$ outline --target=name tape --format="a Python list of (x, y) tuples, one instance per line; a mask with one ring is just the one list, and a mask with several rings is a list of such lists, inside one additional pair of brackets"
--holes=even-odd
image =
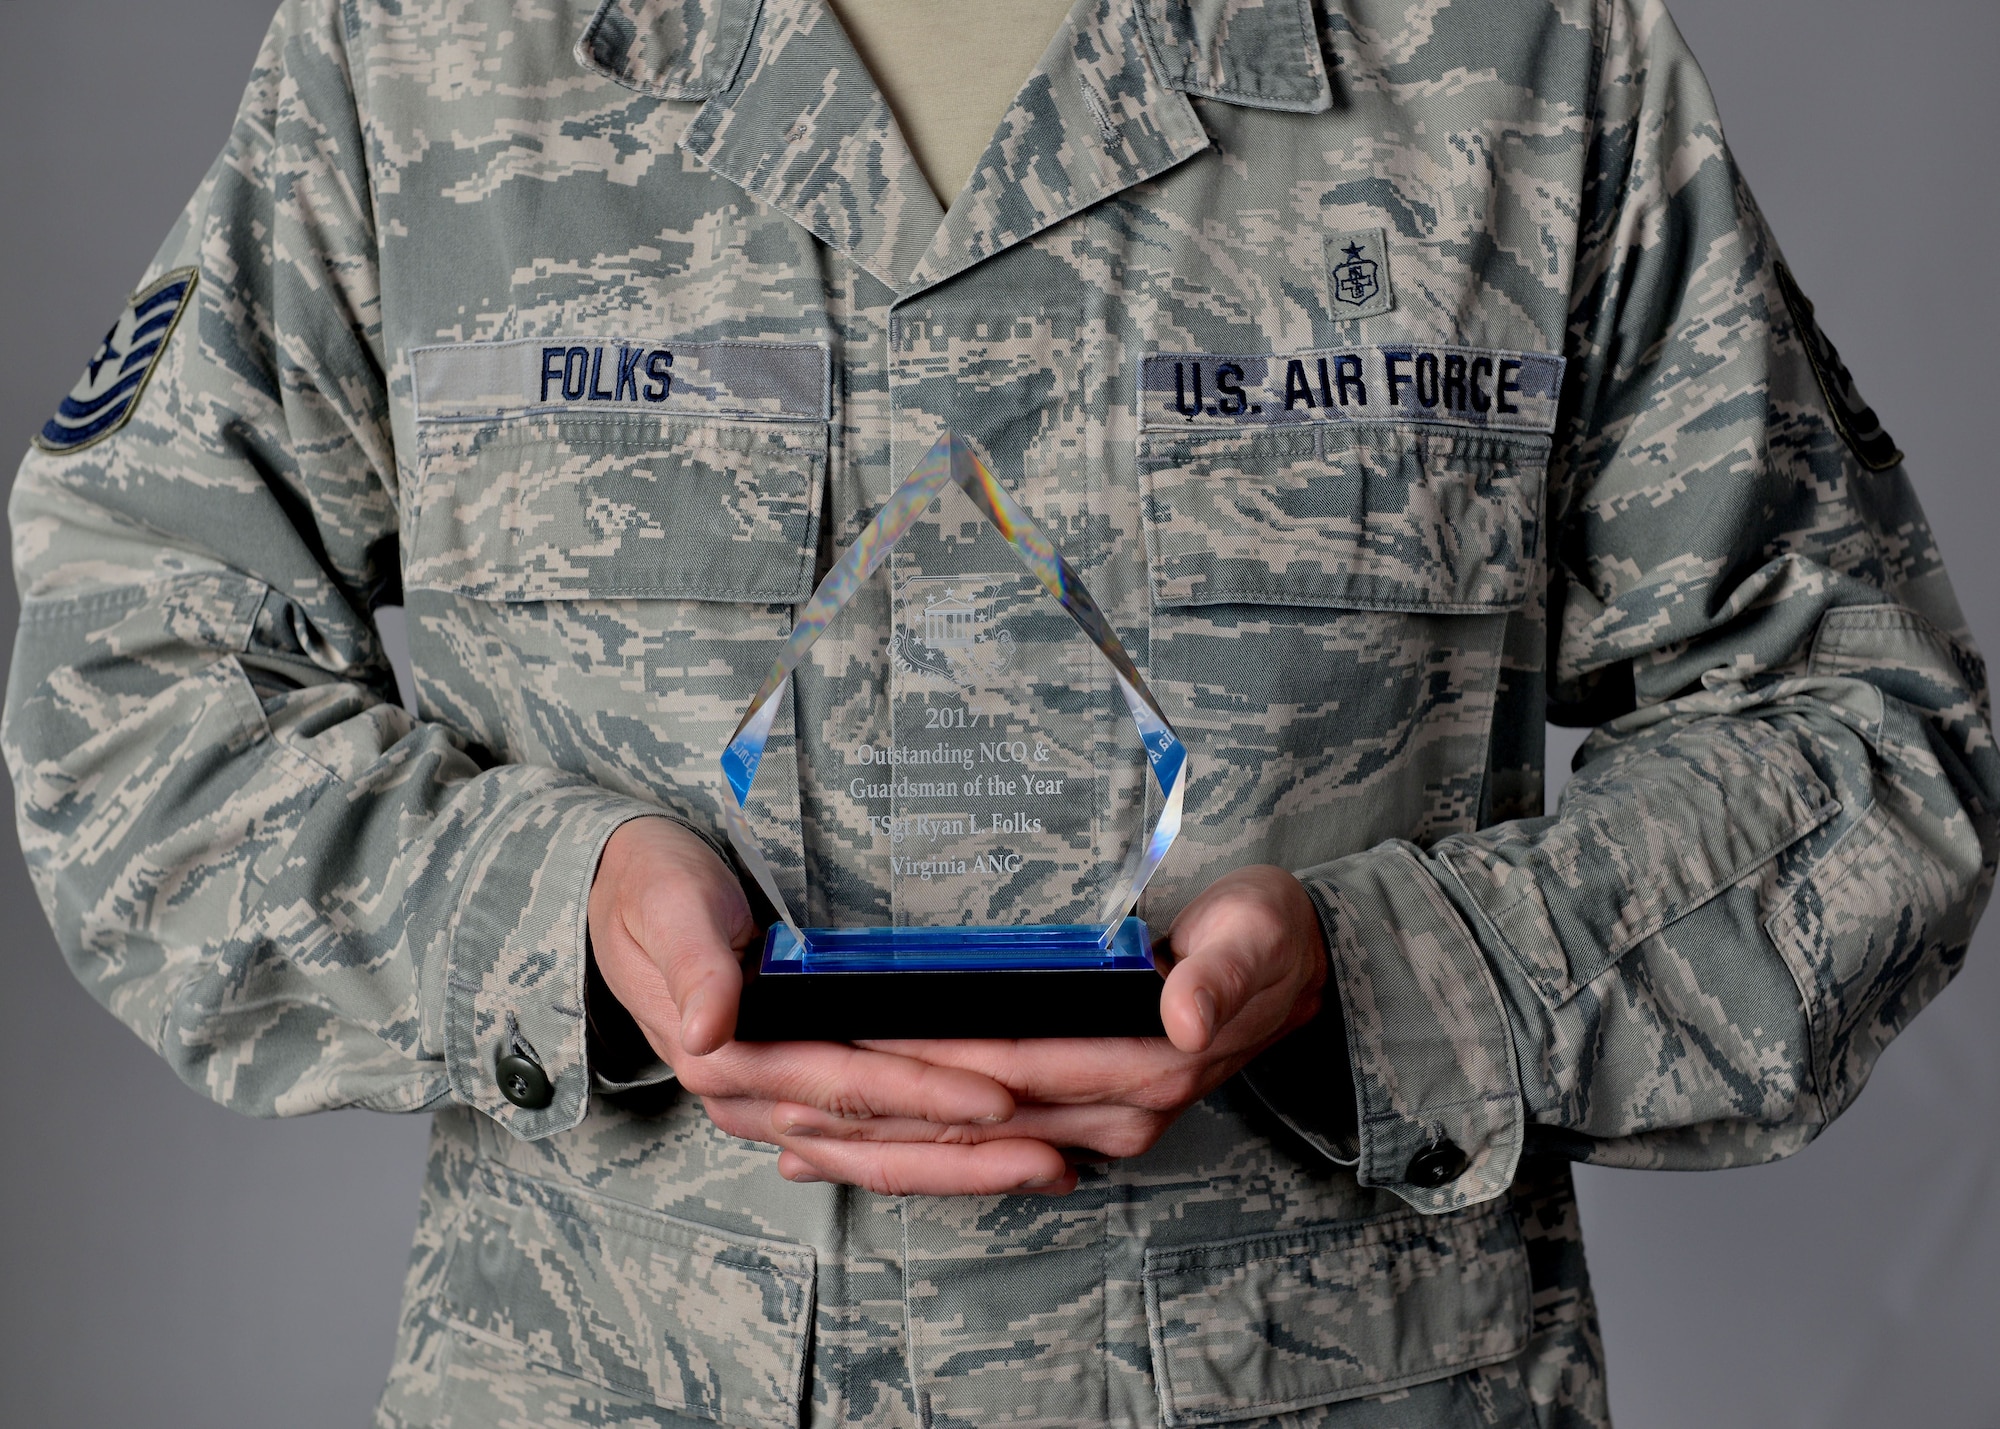
[(430, 346), (411, 351), (418, 422), (468, 422), (525, 414), (587, 411), (754, 417), (778, 420), (826, 420), (830, 413), (829, 350), (823, 344), (747, 342), (679, 343), (612, 338), (551, 336), (543, 338)]
[(1409, 345), (1315, 350), (1290, 355), (1156, 354), (1144, 358), (1141, 383), (1141, 423), (1148, 430), (1384, 422), (1421, 422), (1520, 432), (1553, 433), (1565, 361), (1554, 355), (1432, 345)]

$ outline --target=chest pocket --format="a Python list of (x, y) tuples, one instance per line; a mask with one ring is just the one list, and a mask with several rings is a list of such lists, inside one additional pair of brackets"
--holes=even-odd
[(421, 478), (415, 497), (404, 585), (503, 602), (591, 599), (683, 599), (791, 604), (810, 594), (825, 468), (825, 425), (818, 423), (751, 423), (689, 419), (538, 414), (485, 423), (426, 424), (420, 435)]
[(1239, 603), (1438, 614), (1505, 612), (1526, 603), (1540, 552), (1540, 507), (1550, 441), (1539, 436), (1395, 426), (1340, 428), (1323, 426), (1295, 432), (1158, 437), (1144, 458), (1151, 574), (1156, 606), (1177, 609)]
[[(814, 583), (827, 459), (827, 422), (628, 412), (547, 411), (418, 421), (418, 472), (404, 514), (404, 584), (411, 659), (425, 716), (448, 722), (491, 760), (561, 768), (609, 789), (658, 804), (700, 825), (720, 828), (724, 788), (718, 756)], [(789, 892), (800, 871), (793, 718), (786, 710), (774, 732), (755, 813), (794, 836), (777, 859)]]
[(1427, 841), (1478, 822), (1508, 617), (1540, 601), (1543, 489), (1551, 442), (1543, 435), (1440, 426), (1362, 424), (1245, 431), (1150, 431), (1140, 452), (1154, 616), (1151, 677), (1197, 761), (1187, 804), (1192, 816), (1162, 893), (1190, 896), (1223, 868), (1256, 861), (1303, 869), (1392, 837)]

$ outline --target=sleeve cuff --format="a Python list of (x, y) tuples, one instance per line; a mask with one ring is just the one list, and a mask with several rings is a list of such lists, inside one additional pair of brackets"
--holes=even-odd
[[(571, 1129), (584, 1118), (590, 1093), (586, 967), (588, 896), (604, 845), (616, 828), (639, 817), (672, 816), (656, 806), (588, 785), (563, 784), (552, 771), (550, 779), (503, 811), (472, 851), (449, 936), (444, 1031), (447, 1070), (455, 1097), (526, 1140)], [(501, 1059), (528, 1072), (528, 1086), (502, 1087)]]
[(655, 1051), (632, 1015), (618, 1000), (606, 984), (587, 938), (586, 943), (586, 990), (587, 1056), (593, 1091), (608, 1097), (661, 1085), (676, 1079), (673, 1070)]
[(1357, 1107), (1347, 1040), (1343, 1031), (1339, 993), (1330, 984), (1323, 995), (1321, 1009), (1312, 1021), (1257, 1057), (1241, 1074), (1246, 1085), (1282, 1123), (1327, 1160), (1350, 1169), (1359, 1166)]
[(1359, 1161), (1356, 1173), (1361, 1184), (1391, 1190), (1420, 1212), (1442, 1214), (1494, 1198), (1512, 1184), (1523, 1148), (1524, 1113), (1510, 1029), (1497, 987), (1480, 947), (1413, 845), (1391, 842), (1298, 875), (1319, 909), (1331, 957), (1331, 977), (1342, 1004), (1359, 1113)]

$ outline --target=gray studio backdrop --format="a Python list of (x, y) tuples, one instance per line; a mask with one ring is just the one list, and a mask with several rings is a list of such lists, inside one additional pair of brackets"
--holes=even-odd
[[(25, 1426), (354, 1426), (364, 1423), (387, 1362), (426, 1129), (423, 1120), (343, 1112), (284, 1124), (243, 1121), (189, 1092), (70, 980), (32, 898), (7, 819), (0, 861), (0, 1088), (7, 1095), (0, 1182), (0, 1423)], [(1584, 1214), (1621, 1429), (1691, 1426), (2000, 1426), (2000, 917), (1993, 919), (1959, 982), (1889, 1051), (1857, 1108), (1792, 1163), (1719, 1175), (1582, 1172)], [(1905, 450), (1983, 648), (2000, 653), (2000, 511), (1989, 447), (2000, 390), (1995, 141), (2000, 141), (2000, 7), (1991, 0), (1680, 0), (1674, 8), (1712, 79), (1739, 158), (1858, 381)], [(222, 141), (273, 0), (0, 0), (0, 472), (67, 388)], [(1557, 732), (1550, 765), (1564, 769), (1575, 741)], [(0, 627), (12, 643), (12, 581), (0, 598)]]

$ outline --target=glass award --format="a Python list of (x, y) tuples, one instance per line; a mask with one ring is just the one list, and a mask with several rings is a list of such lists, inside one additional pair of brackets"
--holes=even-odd
[[(933, 446), (815, 589), (723, 753), (727, 828), (737, 855), (776, 914), (747, 978), (737, 1035), (745, 1040), (1158, 1035), (1161, 974), (1146, 924), (1132, 910), (1178, 834), (1188, 770), (1186, 749), (1080, 577), (964, 438), (949, 433)], [(838, 679), (840, 696), (813, 706), (837, 710), (816, 744), (833, 768), (816, 770), (813, 817), (820, 841), (834, 847), (806, 896), (815, 919), (800, 919), (775, 877), (773, 852), (798, 838), (798, 826), (760, 827), (767, 801), (753, 798), (767, 743), (796, 678)]]

